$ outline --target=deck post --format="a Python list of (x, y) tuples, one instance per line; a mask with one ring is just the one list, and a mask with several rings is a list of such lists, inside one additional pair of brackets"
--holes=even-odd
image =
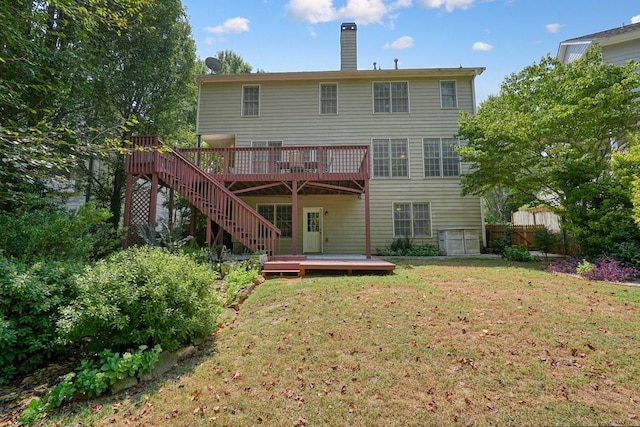
[(131, 243), (131, 232), (130, 228), (131, 224), (131, 217), (132, 205), (133, 191), (134, 179), (133, 175), (129, 172), (126, 178), (125, 199), (124, 212), (123, 225), (126, 230), (126, 236), (122, 243), (123, 248), (127, 248)]
[(150, 198), (149, 205), (149, 213), (148, 222), (151, 228), (151, 229), (155, 229), (156, 225), (157, 206), (158, 194), (159, 182), (158, 178), (158, 174), (154, 172), (152, 175), (151, 184)]
[(365, 182), (365, 189), (364, 187), (365, 195), (365, 236), (366, 256), (367, 260), (371, 258), (371, 235), (370, 212), (370, 200), (369, 181), (368, 178)]
[(298, 239), (298, 183), (295, 179), (292, 183), (292, 246), (291, 251), (292, 255), (297, 255)]

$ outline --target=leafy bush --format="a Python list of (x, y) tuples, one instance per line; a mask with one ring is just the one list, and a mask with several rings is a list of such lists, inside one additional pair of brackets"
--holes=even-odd
[(230, 266), (228, 271), (224, 277), (224, 281), (227, 285), (226, 296), (226, 303), (227, 305), (233, 302), (237, 294), (245, 285), (250, 284), (258, 277), (258, 270), (256, 266), (246, 261), (238, 264), (226, 264)]
[(413, 244), (412, 240), (408, 237), (401, 237), (396, 239), (391, 243), (389, 247), (390, 251), (395, 252), (404, 252), (409, 250), (413, 248)]
[(0, 247), (6, 257), (19, 259), (31, 262), (44, 259), (51, 260), (60, 260), (73, 259), (79, 261), (86, 261), (93, 258), (97, 254), (103, 253), (113, 248), (113, 233), (104, 222), (110, 215), (106, 209), (100, 209), (91, 204), (87, 204), (75, 211), (69, 211), (51, 206), (37, 211), (20, 211), (9, 214), (5, 213), (0, 216)]
[(582, 275), (587, 275), (592, 272), (594, 267), (591, 263), (586, 260), (582, 260), (577, 266), (576, 269), (576, 273)]
[(503, 255), (506, 247), (511, 246), (511, 235), (510, 233), (497, 239), (491, 240), (489, 244), (489, 250), (491, 253)]
[(415, 246), (413, 244), (408, 238), (400, 238), (391, 243), (389, 246), (383, 249), (376, 249), (376, 254), (382, 256), (438, 256), (442, 254), (439, 248), (432, 244), (426, 244)]
[(581, 274), (591, 280), (599, 280), (613, 282), (621, 282), (628, 281), (635, 277), (638, 273), (636, 269), (622, 265), (619, 261), (606, 257), (602, 257), (594, 262), (591, 270)]
[(221, 307), (220, 297), (214, 292), (215, 273), (209, 268), (198, 264), (189, 257), (170, 253), (162, 249), (143, 247), (123, 250), (85, 269), (84, 273), (77, 277), (78, 297), (70, 306), (63, 309), (63, 315), (58, 325), (64, 342), (78, 342), (82, 339), (87, 339), (89, 349), (99, 351), (105, 348), (120, 350), (145, 345), (152, 347), (158, 344), (169, 351), (174, 350), (183, 344), (202, 338), (214, 330)]
[(551, 232), (550, 230), (545, 227), (535, 231), (533, 237), (535, 247), (545, 255), (551, 253), (558, 244), (560, 240), (559, 234)]
[(568, 274), (576, 274), (577, 270), (577, 266), (578, 266), (581, 260), (575, 257), (561, 260), (552, 263), (547, 266), (547, 270), (551, 272), (561, 273)]
[(575, 258), (560, 261), (550, 264), (547, 268), (549, 271), (561, 273), (578, 274), (591, 280), (598, 280), (614, 282), (619, 282), (628, 281), (640, 276), (640, 269), (625, 266), (620, 262), (607, 257), (602, 257), (592, 262)]
[(0, 384), (8, 381), (16, 374), (29, 372), (38, 367), (49, 358), (61, 352), (63, 349), (56, 340), (56, 322), (59, 316), (59, 309), (68, 304), (76, 297), (73, 275), (82, 269), (78, 264), (51, 261), (37, 263), (30, 267), (19, 264), (0, 257)]
[(635, 241), (627, 241), (629, 242), (620, 243), (613, 245), (612, 249), (609, 253), (609, 257), (616, 260), (621, 262), (624, 265), (628, 267), (640, 267), (640, 244)]
[(526, 262), (533, 261), (533, 258), (526, 248), (515, 245), (510, 246), (504, 246), (504, 257), (509, 260), (519, 262)]
[(159, 345), (150, 350), (145, 346), (140, 346), (135, 352), (127, 352), (122, 355), (106, 349), (100, 353), (98, 361), (83, 359), (77, 372), (68, 374), (46, 394), (41, 398), (37, 397), (31, 400), (20, 416), (20, 422), (25, 425), (30, 425), (36, 422), (45, 412), (60, 406), (66, 401), (70, 401), (78, 394), (88, 396), (97, 396), (103, 393), (118, 381), (128, 377), (135, 377), (150, 372), (158, 361), (162, 350)]

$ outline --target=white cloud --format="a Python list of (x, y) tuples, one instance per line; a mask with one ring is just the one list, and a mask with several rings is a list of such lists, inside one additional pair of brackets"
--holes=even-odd
[(210, 33), (217, 34), (224, 34), (233, 33), (237, 34), (249, 31), (249, 19), (242, 17), (236, 17), (226, 20), (223, 24), (213, 27), (206, 27), (205, 30)]
[(636, 15), (631, 18), (631, 22), (632, 24), (639, 23), (640, 23), (640, 14), (638, 15)]
[(313, 24), (328, 22), (338, 20), (349, 20), (364, 25), (372, 23), (380, 23), (387, 14), (400, 8), (409, 7), (412, 5), (412, 0), (397, 0), (387, 6), (383, 0), (347, 0), (345, 6), (336, 9), (333, 0), (289, 0), (286, 6), (289, 16), (294, 20), (307, 22)]
[(494, 49), (493, 45), (483, 42), (475, 42), (471, 48), (475, 51), (490, 51)]
[(440, 8), (444, 8), (447, 12), (451, 12), (456, 9), (460, 9), (465, 10), (471, 7), (474, 1), (475, 0), (422, 0), (422, 4), (426, 7), (435, 9)]
[(551, 23), (546, 25), (546, 31), (553, 34), (559, 32), (563, 25), (562, 25), (558, 23)]
[(414, 42), (415, 42), (413, 38), (409, 36), (403, 36), (390, 43), (386, 43), (383, 47), (386, 49), (393, 49), (400, 50), (410, 48), (414, 46)]
[(314, 27), (312, 26), (308, 26), (308, 31), (311, 36), (315, 38), (317, 35), (317, 34)]

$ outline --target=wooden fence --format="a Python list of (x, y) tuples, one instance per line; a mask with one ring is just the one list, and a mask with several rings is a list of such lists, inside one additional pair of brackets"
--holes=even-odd
[[(492, 248), (491, 242), (510, 237), (510, 244), (524, 247), (530, 251), (540, 250), (536, 246), (534, 236), (537, 231), (545, 229), (545, 225), (524, 225), (520, 226), (510, 225), (485, 225), (487, 247)], [(575, 248), (571, 245), (561, 240), (551, 252), (561, 254), (571, 254)]]

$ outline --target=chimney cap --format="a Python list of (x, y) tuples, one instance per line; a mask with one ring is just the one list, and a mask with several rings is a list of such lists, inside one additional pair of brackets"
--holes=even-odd
[(342, 31), (353, 30), (353, 31), (357, 30), (357, 26), (356, 23), (350, 22), (346, 22), (348, 23), (342, 23), (341, 25), (341, 29)]

